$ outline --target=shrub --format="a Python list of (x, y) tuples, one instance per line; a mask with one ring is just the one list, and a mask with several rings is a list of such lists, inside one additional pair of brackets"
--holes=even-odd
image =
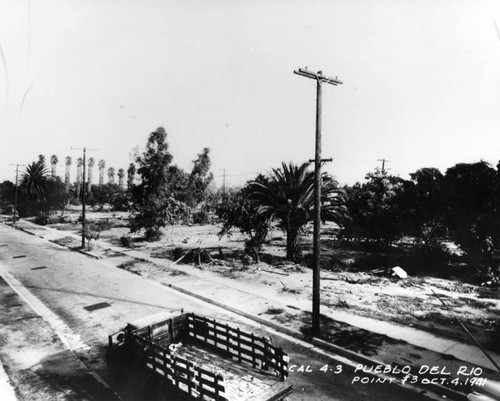
[(176, 261), (181, 258), (184, 254), (184, 252), (183, 248), (179, 247), (177, 247), (173, 249), (173, 257)]
[(162, 235), (161, 229), (157, 228), (147, 228), (145, 232), (145, 237), (146, 241), (151, 242), (157, 241), (161, 239)]
[(39, 213), (34, 220), (35, 225), (36, 224), (45, 226), (46, 225), (49, 223), (49, 219), (47, 215), (44, 213)]
[(121, 237), (120, 238), (120, 242), (123, 247), (125, 247), (129, 248), (131, 245), (131, 238), (128, 236), (123, 236)]
[(88, 222), (85, 227), (84, 236), (87, 240), (88, 249), (90, 250), (91, 248), (91, 240), (95, 240), (99, 239), (101, 231), (102, 231), (98, 223), (92, 222)]
[(199, 211), (194, 212), (192, 216), (192, 220), (194, 224), (204, 225), (209, 223), (210, 219), (210, 215), (207, 211), (203, 210), (199, 210)]
[(96, 221), (96, 225), (101, 229), (99, 230), (103, 231), (109, 230), (114, 227), (113, 226), (109, 219), (104, 219), (106, 220), (101, 220), (97, 222)]

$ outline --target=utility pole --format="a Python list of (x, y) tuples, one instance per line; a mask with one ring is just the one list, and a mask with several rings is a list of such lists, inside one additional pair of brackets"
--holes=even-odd
[(314, 209), (313, 253), (313, 282), (312, 305), (312, 334), (317, 336), (320, 332), (320, 254), (321, 256), (320, 241), (321, 209), (321, 128), (322, 106), (322, 84), (325, 83), (336, 86), (343, 83), (336, 78), (330, 78), (323, 75), (322, 70), (315, 73), (306, 69), (300, 68), (294, 71), (295, 74), (316, 80), (317, 86), (316, 111), (316, 120), (315, 165)]
[(390, 162), (389, 160), (385, 159), (377, 159), (377, 161), (381, 161), (382, 163), (382, 167), (381, 171), (383, 175), (386, 171), (385, 168), (385, 164), (386, 162)]
[(13, 219), (12, 217), (13, 222), (13, 226), (14, 226), (16, 222), (17, 202), (18, 181), (18, 170), (19, 166), (27, 166), (23, 164), (8, 164), (12, 166), (16, 165), (15, 191), (14, 198), (14, 205), (12, 213), (13, 213)]
[[(86, 186), (85, 182), (86, 178), (86, 153), (87, 147), (82, 147), (84, 148), (72, 148), (70, 149), (77, 150), (83, 150), (83, 160), (82, 193), (82, 231), (81, 244), (82, 250), (85, 246), (85, 241), (86, 219)], [(96, 149), (88, 149), (91, 150), (98, 150)]]

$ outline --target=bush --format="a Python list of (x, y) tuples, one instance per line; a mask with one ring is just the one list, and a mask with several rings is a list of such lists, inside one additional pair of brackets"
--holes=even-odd
[(176, 261), (182, 257), (183, 255), (184, 257), (184, 252), (183, 248), (179, 247), (175, 247), (177, 248), (174, 248), (172, 252), (173, 252), (173, 257), (175, 261)]
[(145, 232), (145, 237), (146, 241), (151, 242), (157, 241), (160, 240), (163, 234), (162, 235), (161, 229), (157, 228), (148, 228)]
[(104, 219), (106, 220), (101, 220), (97, 222), (96, 221), (96, 225), (101, 229), (99, 230), (103, 231), (109, 230), (114, 227), (113, 226), (109, 219)]
[(49, 219), (47, 215), (44, 213), (39, 213), (34, 220), (35, 225), (36, 224), (45, 226), (46, 225), (49, 223)]
[(120, 238), (120, 242), (123, 247), (125, 247), (129, 248), (131, 245), (131, 238), (127, 236), (123, 236), (121, 237)]
[(192, 216), (192, 220), (194, 224), (204, 225), (209, 223), (210, 221), (210, 215), (207, 211), (203, 210), (199, 210), (199, 211), (194, 212)]

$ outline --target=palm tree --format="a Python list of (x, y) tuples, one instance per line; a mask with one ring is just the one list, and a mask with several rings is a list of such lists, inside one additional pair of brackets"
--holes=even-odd
[(89, 194), (91, 192), (91, 188), (93, 175), (93, 168), (95, 164), (95, 159), (91, 157), (88, 161), (88, 190)]
[[(301, 256), (300, 238), (306, 224), (314, 220), (314, 171), (308, 171), (308, 162), (298, 166), (291, 164), (282, 163), (282, 168), (273, 169), (268, 181), (254, 181), (250, 183), (250, 193), (249, 198), (255, 200), (258, 206), (258, 214), (265, 216), (269, 222), (275, 222), (286, 234), (286, 259), (297, 262)], [(345, 192), (338, 188), (338, 183), (328, 174), (322, 173), (322, 200), (321, 217), (323, 221), (332, 221), (340, 225), (345, 224), (349, 219), (345, 203), (346, 199)]]
[(123, 168), (120, 168), (118, 171), (117, 175), (118, 175), (119, 182), (118, 184), (120, 188), (122, 188), (124, 187), (124, 183), (123, 178), (124, 180), (125, 173)]
[(77, 173), (76, 188), (76, 192), (77, 198), (79, 198), (82, 184), (83, 160), (80, 156), (77, 160)]
[(104, 172), (106, 164), (104, 160), (102, 159), (98, 162), (99, 172), (99, 186), (102, 186), (104, 183)]
[(108, 183), (110, 184), (114, 184), (115, 174), (115, 169), (113, 167), (109, 167), (108, 170)]
[(20, 191), (27, 196), (30, 202), (39, 203), (45, 201), (47, 196), (47, 192), (51, 178), (48, 175), (48, 171), (44, 163), (39, 160), (38, 162), (34, 162), (27, 166), (26, 171), (23, 176), (20, 186)]
[(65, 159), (66, 168), (65, 172), (65, 176), (66, 192), (69, 192), (70, 182), (70, 167), (72, 163), (72, 158), (69, 156), (68, 155)]
[(79, 157), (77, 160), (77, 182), (78, 186), (80, 186), (82, 182), (82, 177), (83, 169), (82, 171), (83, 163), (83, 158)]
[(45, 156), (43, 154), (39, 154), (41, 155), (38, 155), (38, 162), (42, 164), (45, 164), (45, 160), (46, 160)]
[(56, 166), (58, 162), (58, 159), (56, 155), (52, 155), (50, 159), (51, 169), (51, 174), (54, 178), (56, 175)]
[(127, 187), (130, 189), (132, 187), (134, 180), (136, 172), (136, 167), (134, 163), (130, 163), (128, 168), (127, 171)]

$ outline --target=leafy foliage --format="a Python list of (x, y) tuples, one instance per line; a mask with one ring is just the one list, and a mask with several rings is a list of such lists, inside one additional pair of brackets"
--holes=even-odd
[(136, 232), (144, 228), (147, 240), (157, 240), (161, 235), (161, 228), (167, 225), (186, 218), (190, 213), (189, 208), (182, 202), (173, 197), (169, 184), (169, 168), (173, 157), (168, 150), (167, 135), (164, 129), (160, 127), (154, 132), (150, 134), (144, 153), (137, 156), (136, 161), (139, 167), (137, 171), (141, 178), (141, 183), (133, 186), (130, 190), (132, 207), (131, 216), (131, 231)]
[(403, 215), (402, 220), (403, 231), (407, 235), (413, 236), (418, 244), (422, 244), (431, 248), (435, 248), (439, 247), (439, 242), (447, 233), (444, 223), (444, 217), (445, 205), (443, 196), (444, 184), (444, 177), (440, 171), (435, 168), (423, 168), (418, 170), (414, 173), (410, 174), (411, 180), (404, 182), (404, 192), (400, 194), (399, 201)]
[(400, 210), (398, 202), (398, 196), (403, 192), (403, 180), (389, 175), (386, 173), (378, 170), (366, 175), (367, 182), (363, 184), (358, 183), (348, 190), (349, 199), (347, 205), (352, 218), (352, 223), (344, 228), (341, 232), (341, 236), (347, 239), (351, 239), (355, 238), (363, 241), (374, 242), (379, 246), (385, 246), (389, 245), (401, 237), (401, 227)]
[(0, 184), (0, 210), (4, 213), (11, 213), (14, 204), (15, 190), (15, 186), (13, 182), (7, 180), (1, 183)]
[[(223, 223), (219, 236), (231, 235), (232, 229), (236, 228), (249, 237), (245, 245), (245, 251), (250, 255), (258, 262), (259, 260), (259, 252), (265, 240), (269, 230), (269, 224), (266, 217), (258, 213), (258, 204), (249, 197), (251, 190), (248, 184), (238, 192), (230, 192), (223, 195), (217, 208), (216, 213)], [(266, 183), (267, 179), (260, 174), (255, 181), (257, 182)]]
[(445, 177), (445, 200), (446, 204), (445, 223), (455, 241), (468, 256), (472, 265), (476, 265), (480, 272), (487, 278), (500, 278), (500, 188), (499, 171), (482, 161), (477, 163), (470, 164), (460, 163), (447, 170)]
[(204, 148), (202, 153), (198, 154), (198, 158), (193, 161), (193, 168), (188, 178), (187, 189), (190, 198), (186, 203), (193, 206), (202, 202), (206, 199), (208, 186), (209, 186), (213, 179), (213, 173), (210, 172), (211, 161), (209, 156), (210, 148)]
[(148, 239), (153, 239), (160, 234), (160, 229), (172, 221), (168, 201), (170, 197), (167, 186), (168, 182), (168, 168), (172, 160), (172, 156), (168, 150), (168, 144), (166, 140), (167, 135), (164, 129), (160, 127), (149, 135), (146, 149), (142, 155), (138, 155), (136, 161), (139, 167), (137, 171), (141, 178), (141, 183), (132, 187), (131, 192), (132, 209), (131, 214), (131, 231), (135, 232), (145, 228)]
[[(291, 164), (282, 163), (282, 168), (273, 169), (269, 177), (265, 182), (253, 181), (249, 187), (249, 198), (256, 202), (258, 206), (258, 215), (263, 217), (269, 222), (276, 222), (279, 228), (285, 232), (287, 237), (287, 247), (286, 258), (292, 261), (298, 261), (301, 257), (300, 237), (306, 224), (314, 220), (314, 171), (308, 170), (308, 162), (298, 166)], [(342, 226), (350, 220), (345, 205), (346, 195), (344, 191), (338, 188), (337, 182), (328, 174), (323, 173), (321, 179), (321, 192), (322, 196), (321, 217), (322, 221), (332, 221)]]
[(127, 211), (129, 207), (129, 199), (127, 191), (119, 186), (118, 184), (108, 184), (100, 185), (92, 185), (92, 190), (86, 197), (87, 204), (93, 207), (98, 206), (101, 210), (107, 205), (116, 211)]
[(64, 210), (69, 200), (70, 196), (66, 190), (66, 186), (59, 177), (55, 177), (48, 174), (48, 170), (43, 162), (34, 162), (27, 166), (26, 171), (22, 178), (21, 182), (19, 186), (18, 206), (20, 213), (25, 215), (40, 212), (46, 212), (52, 210)]
[(28, 165), (22, 179), (20, 186), (20, 191), (27, 196), (29, 201), (36, 203), (43, 202), (46, 198), (47, 192), (51, 178), (48, 174), (47, 166), (41, 161), (35, 162)]

